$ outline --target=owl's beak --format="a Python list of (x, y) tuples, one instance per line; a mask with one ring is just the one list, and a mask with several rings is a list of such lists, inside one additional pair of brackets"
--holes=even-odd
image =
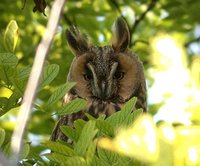
[(104, 94), (105, 91), (105, 82), (103, 80), (101, 84), (101, 89)]
[(101, 84), (101, 88), (100, 97), (103, 99), (107, 98), (106, 97), (106, 85), (105, 81), (102, 81)]

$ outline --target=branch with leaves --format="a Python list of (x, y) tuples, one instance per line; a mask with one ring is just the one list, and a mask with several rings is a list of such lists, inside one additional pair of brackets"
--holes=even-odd
[(132, 33), (133, 35), (135, 31), (138, 26), (143, 19), (144, 19), (148, 12), (152, 10), (155, 6), (158, 0), (151, 0), (151, 1), (148, 6), (146, 10), (137, 18), (136, 18), (135, 22), (131, 28), (130, 31), (130, 39), (131, 43), (130, 41), (130, 46), (133, 46), (134, 44), (132, 36)]
[(155, 7), (156, 3), (158, 0), (151, 0), (151, 1), (148, 6), (146, 10), (137, 18), (136, 19), (136, 20), (131, 29), (130, 32), (132, 35), (134, 33), (139, 24), (145, 17), (149, 11), (150, 11)]
[(57, 28), (61, 13), (63, 7), (65, 2), (65, 0), (55, 0), (55, 1), (52, 7), (48, 23), (46, 32), (41, 42), (38, 47), (30, 76), (28, 82), (26, 90), (23, 99), (22, 105), (17, 118), (17, 125), (15, 130), (14, 131), (12, 138), (11, 146), (13, 154), (12, 159), (14, 159), (13, 163), (12, 164), (8, 161), (6, 161), (6, 159), (2, 154), (0, 157), (5, 162), (1, 162), (2, 166), (6, 165), (14, 165), (18, 162), (19, 156), (22, 146), (22, 142), (24, 134), (27, 124), (32, 108), (32, 104), (36, 93), (36, 89), (37, 89), (40, 77), (47, 54), (54, 36), (55, 32)]

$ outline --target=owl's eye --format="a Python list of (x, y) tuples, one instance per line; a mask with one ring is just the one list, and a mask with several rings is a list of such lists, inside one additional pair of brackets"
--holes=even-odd
[(85, 80), (88, 81), (92, 79), (93, 77), (92, 78), (92, 73), (87, 73), (83, 75)]
[(94, 68), (93, 67), (90, 63), (87, 63), (85, 67), (85, 72), (83, 76), (86, 81), (89, 81), (93, 79)]
[(124, 72), (118, 71), (116, 71), (114, 75), (114, 79), (116, 79), (121, 80), (124, 76)]

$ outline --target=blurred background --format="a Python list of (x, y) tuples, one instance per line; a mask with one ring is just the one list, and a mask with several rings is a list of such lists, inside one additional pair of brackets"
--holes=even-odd
[[(29, 123), (27, 137), (32, 144), (32, 150), (37, 154), (44, 149), (39, 145), (43, 140), (48, 140), (57, 118), (53, 116), (53, 112), (57, 111), (61, 105), (62, 100), (48, 109), (44, 106), (53, 91), (60, 85), (66, 82), (66, 78), (73, 56), (68, 47), (65, 37), (65, 31), (69, 26), (74, 25), (78, 27), (82, 32), (86, 33), (94, 44), (99, 45), (107, 45), (111, 44), (111, 34), (112, 25), (118, 16), (122, 16), (127, 20), (131, 35), (131, 40), (130, 49), (140, 58), (144, 65), (146, 79), (148, 90), (148, 112), (153, 115), (155, 122), (165, 121), (171, 123), (181, 123), (188, 125), (195, 121), (200, 119), (200, 34), (200, 0), (194, 0), (100, 0), (72, 0), (66, 2), (61, 20), (49, 53), (46, 64), (56, 64), (60, 66), (58, 75), (51, 83), (40, 90), (36, 99), (32, 116)], [(34, 1), (27, 1), (23, 10), (23, 0), (1, 0), (0, 5), (0, 52), (5, 52), (6, 50), (3, 43), (5, 31), (8, 24), (11, 20), (16, 20), (18, 27), (17, 33), (18, 39), (14, 52), (19, 60), (16, 68), (31, 67), (35, 53), (37, 47), (45, 30), (52, 1), (46, 0), (47, 6), (45, 10), (46, 16), (39, 12), (33, 13)], [(5, 129), (7, 142), (9, 142), (14, 126), (19, 106), (15, 104), (5, 113), (1, 114), (0, 121), (0, 128)], [(9, 101), (13, 93), (12, 88), (5, 87), (3, 77), (0, 76), (0, 102), (5, 99)], [(3, 111), (3, 104), (0, 104), (0, 112)], [(20, 100), (21, 96), (14, 98)]]

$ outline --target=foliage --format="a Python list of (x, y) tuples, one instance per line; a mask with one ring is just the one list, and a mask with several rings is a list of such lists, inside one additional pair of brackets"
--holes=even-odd
[[(200, 1), (182, 0), (169, 1), (165, 0), (108, 0), (99, 1), (83, 0), (72, 0), (66, 2), (61, 20), (47, 59), (33, 106), (32, 113), (24, 140), (24, 147), (20, 155), (22, 165), (91, 165), (196, 165), (200, 164), (199, 141), (199, 112), (200, 104), (199, 100), (200, 82), (200, 53), (199, 46), (200, 36), (199, 32), (200, 14), (199, 9)], [(74, 84), (66, 84), (66, 75), (73, 57), (67, 46), (65, 39), (65, 29), (74, 24), (91, 37), (93, 43), (100, 45), (110, 44), (112, 24), (119, 15), (123, 15), (127, 22), (131, 33), (131, 42), (130, 47), (140, 58), (144, 65), (149, 91), (149, 115), (141, 115), (141, 110), (132, 112), (136, 98), (132, 99), (118, 112), (106, 119), (102, 116), (96, 119), (88, 115), (89, 121), (78, 120), (74, 123), (75, 129), (68, 126), (62, 126), (61, 129), (65, 135), (69, 137), (73, 144), (69, 144), (61, 141), (55, 142), (48, 141), (55, 124), (60, 115), (81, 111), (86, 102), (82, 100), (75, 100), (62, 108), (61, 99), (64, 95)], [(10, 147), (11, 135), (16, 125), (16, 119), (32, 64), (36, 48), (43, 35), (51, 6), (51, 0), (26, 1), (2, 0), (0, 4), (0, 92), (0, 149), (6, 156), (10, 156)], [(156, 120), (163, 109), (167, 112), (161, 122)], [(169, 122), (166, 115), (175, 118)], [(158, 40), (165, 41), (161, 48)], [(165, 90), (161, 96), (155, 95)], [(53, 153), (47, 153), (48, 149), (52, 149)], [(156, 78), (162, 74), (161, 80)], [(33, 13), (33, 9), (40, 12)], [(160, 89), (159, 81), (163, 85)], [(176, 85), (176, 89), (170, 87)], [(153, 152), (149, 148), (153, 147)], [(155, 86), (156, 90), (152, 91)]]
[[(116, 135), (112, 132), (118, 130), (120, 126), (127, 127), (134, 122), (134, 120), (143, 112), (139, 109), (132, 112), (136, 99), (137, 98), (132, 98), (122, 109), (121, 111), (116, 113), (112, 115), (107, 119), (100, 117), (97, 119), (90, 117), (92, 119), (88, 121), (79, 120), (75, 121), (75, 128), (71, 128), (67, 126), (62, 126), (62, 130), (64, 134), (74, 142), (71, 144), (67, 144), (60, 141), (56, 142), (49, 141), (43, 145), (52, 150), (52, 153), (43, 154), (51, 161), (58, 163), (61, 165), (101, 165), (101, 163), (104, 165), (111, 165), (109, 164), (122, 165), (123, 161), (128, 165), (132, 165), (135, 161), (130, 158), (112, 153), (97, 146), (98, 138), (104, 136)], [(114, 130), (109, 130), (111, 126)], [(119, 123), (121, 125), (115, 125)], [(128, 116), (129, 118), (124, 118)], [(99, 122), (101, 123), (99, 126)]]

